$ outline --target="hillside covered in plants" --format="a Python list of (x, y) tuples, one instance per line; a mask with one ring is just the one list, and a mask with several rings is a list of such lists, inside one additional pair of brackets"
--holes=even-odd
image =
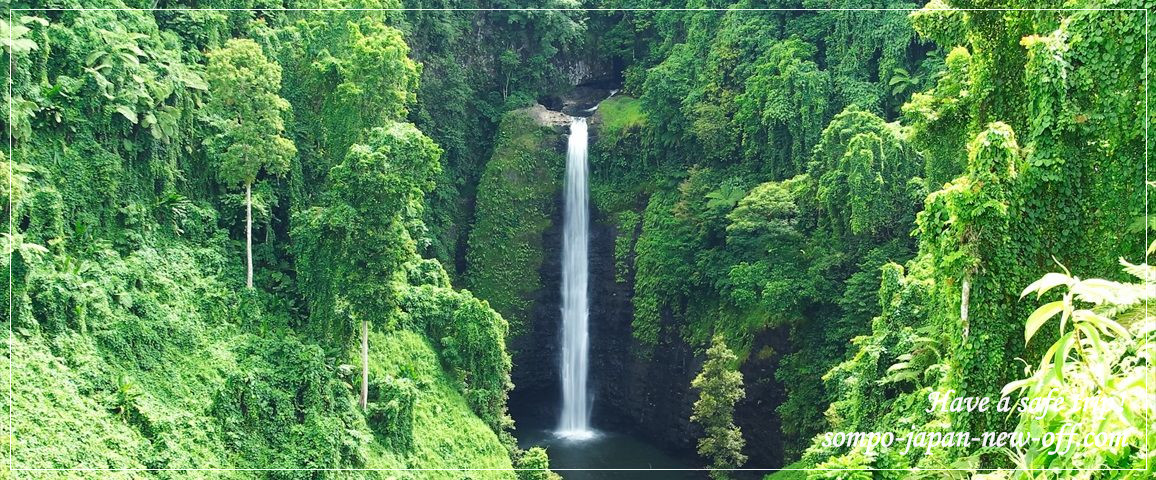
[[(581, 468), (709, 467), (713, 478), (880, 479), (947, 476), (997, 478), (1149, 478), (1153, 472), (1156, 319), (1145, 308), (1156, 291), (1148, 211), (1149, 93), (1151, 0), (1023, 1), (545, 0), (531, 2), (358, 0), (152, 2), (68, 0), (6, 3), (12, 13), (0, 21), (9, 76), (3, 125), (11, 147), (0, 153), (4, 267), (10, 275), (4, 362), (3, 478), (643, 478), (635, 471), (579, 472)], [(540, 416), (554, 422), (564, 371), (562, 265), (567, 175), (576, 121), (589, 125), (589, 332), (590, 416), (601, 436), (584, 444), (535, 437)], [(917, 448), (831, 445), (835, 432), (1012, 432), (1040, 437), (1069, 431), (1127, 436), (1123, 445), (1081, 445), (1062, 454), (1037, 445), (944, 444)], [(1111, 415), (1075, 408), (1030, 412), (970, 412), (928, 408), (936, 395), (1028, 399), (1060, 395), (1073, 404), (1121, 402)]]

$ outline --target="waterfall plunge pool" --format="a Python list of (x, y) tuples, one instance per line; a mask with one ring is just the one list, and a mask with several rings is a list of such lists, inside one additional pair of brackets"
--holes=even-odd
[(540, 408), (519, 409), (512, 410), (516, 420), (515, 435), (521, 448), (538, 446), (546, 448), (550, 459), (550, 467), (566, 480), (703, 480), (708, 478), (706, 471), (676, 471), (660, 469), (695, 469), (704, 467), (704, 463), (693, 453), (675, 453), (660, 448), (633, 434), (599, 429), (597, 425), (593, 426), (593, 437), (586, 439), (570, 439), (559, 436), (557, 430), (557, 414)]

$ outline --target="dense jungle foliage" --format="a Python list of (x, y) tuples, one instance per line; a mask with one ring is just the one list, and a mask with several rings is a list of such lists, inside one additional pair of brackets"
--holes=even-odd
[[(1121, 328), (1099, 327), (1105, 341), (1071, 332), (1092, 327), (1061, 324), (1060, 334), (1045, 330), (1024, 346), (1025, 321), (1040, 303), (1021, 298), (1022, 289), (1061, 264), (1076, 275), (1126, 281), (1119, 259), (1141, 262), (1146, 258), (1145, 178), (1147, 109), (1144, 31), (1153, 25), (1141, 11), (979, 11), (966, 9), (1037, 6), (1021, 2), (933, 1), (915, 12), (626, 12), (609, 17), (608, 54), (627, 60), (625, 94), (600, 111), (605, 123), (591, 157), (596, 208), (617, 223), (619, 279), (633, 278), (634, 334), (642, 347), (667, 348), (671, 333), (705, 350), (712, 336), (722, 334), (743, 362), (779, 355), (774, 376), (788, 396), (776, 409), (789, 455), (800, 468), (1150, 468), (1151, 408), (1140, 380), (1151, 377), (1151, 319), (1133, 310), (1153, 293), (1138, 285), (1075, 295), (1105, 320), (1116, 316)], [(1017, 419), (1011, 414), (926, 413), (928, 393), (954, 391), (957, 396), (998, 396), (1005, 385), (1025, 376), (1022, 357), (1035, 384), (1014, 384), (1038, 394), (1056, 386), (1089, 397), (1114, 395), (1139, 401), (1126, 422), (1093, 427), (1134, 434), (1128, 449), (1092, 449), (1065, 456), (960, 447), (907, 453), (825, 448), (808, 440), (821, 432), (1014, 431)], [(1152, 9), (1152, 2), (1056, 2), (1055, 7)], [(1044, 373), (1072, 368), (1079, 358), (1113, 380)], [(811, 472), (821, 478), (901, 478), (909, 472), (844, 473)], [(1022, 419), (1018, 428), (1056, 432), (1065, 421)], [(759, 339), (768, 331), (791, 337), (787, 351), (775, 351)], [(917, 8), (921, 5), (901, 1), (870, 3), (872, 7)], [(1148, 286), (1148, 267), (1128, 267)], [(823, 7), (864, 6), (855, 2), (822, 2)], [(759, 2), (743, 2), (731, 7), (759, 7)]]
[[(207, 0), (188, 10), (177, 1), (4, 1), (15, 12), (0, 21), (9, 81), (5, 127), (11, 146), (3, 156), (3, 266), (11, 272), (5, 363), (5, 477), (60, 478), (37, 468), (162, 469), (157, 471), (67, 472), (65, 478), (554, 478), (544, 449), (518, 449), (506, 404), (513, 361), (507, 346), (529, 323), (563, 170), (554, 132), (524, 113), (537, 99), (569, 89), (566, 63), (601, 64), (621, 79), (621, 93), (600, 105), (592, 127), (590, 194), (596, 220), (613, 226), (615, 280), (630, 292), (633, 355), (643, 362), (677, 342), (693, 347), (704, 367), (691, 386), (704, 466), (739, 467), (760, 445), (742, 440), (754, 425), (734, 416), (763, 389), (784, 391), (781, 401), (761, 406), (787, 449), (774, 467), (817, 468), (811, 478), (905, 478), (914, 469), (952, 468), (998, 478), (1033, 478), (1032, 468), (1076, 478), (1076, 469), (1139, 469), (1083, 478), (1146, 478), (1153, 474), (1153, 320), (1144, 308), (1156, 289), (1145, 238), (1156, 223), (1147, 215), (1148, 85), (1152, 0), (988, 1), (608, 0), (468, 1)], [(1031, 448), (888, 451), (823, 447), (823, 432), (936, 430), (1056, 432), (1071, 422), (1088, 431), (1131, 433), (1133, 444), (1057, 455)], [(1122, 416), (1105, 419), (1070, 410), (1044, 417), (926, 411), (928, 394), (1039, 396), (1054, 389), (1076, 399), (1126, 398)], [(339, 8), (886, 8), (898, 11), (660, 11), (654, 10), (358, 11)], [(203, 471), (196, 468), (377, 469), (465, 467), (490, 471)], [(738, 371), (759, 361), (773, 366), (763, 376)], [(976, 10), (1041, 7), (1075, 10)]]
[[(400, 7), (394, 2), (202, 2), (198, 8), (230, 7), (242, 10), (132, 10), (128, 8), (180, 7), (166, 2), (4, 2), (11, 8), (26, 8), (3, 20), (5, 65), (12, 66), (9, 122), (4, 125), (13, 147), (4, 160), (5, 267), (13, 272), (6, 361), (13, 374), (4, 443), (14, 454), (9, 468), (506, 468), (470, 474), (474, 478), (513, 478), (515, 466), (541, 469), (547, 462), (543, 451), (516, 448), (506, 407), (511, 361), (505, 347), (508, 323), (483, 300), (450, 285), (456, 245), (464, 242), (465, 192), (475, 187), (500, 115), (550, 84), (548, 60), (576, 37), (582, 18), (561, 13), (496, 13), (243, 10), (249, 8)], [(127, 477), (251, 477), (253, 472), (173, 471), (129, 473)], [(458, 472), (357, 472), (360, 477), (460, 477)], [(333, 477), (333, 472), (273, 471), (259, 475), (281, 478)], [(361, 323), (369, 324), (364, 378), (356, 347)], [(251, 278), (246, 279), (245, 242), (252, 242)], [(547, 472), (529, 470), (518, 475), (535, 479)], [(55, 478), (52, 471), (19, 474)]]

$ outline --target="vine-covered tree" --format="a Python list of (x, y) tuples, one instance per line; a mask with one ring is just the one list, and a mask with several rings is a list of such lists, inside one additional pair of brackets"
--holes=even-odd
[(896, 232), (908, 228), (924, 193), (917, 178), (923, 164), (917, 153), (907, 145), (905, 136), (898, 125), (886, 123), (875, 115), (852, 106), (832, 119), (815, 148), (809, 174), (817, 181), (816, 199), (826, 215), (825, 220), (833, 232), (841, 236), (858, 235), (889, 238), (897, 237)]
[(384, 318), (396, 310), (399, 301), (398, 282), (404, 280), (403, 265), (416, 255), (416, 246), (407, 228), (407, 220), (420, 218), (424, 195), (433, 188), (432, 180), (439, 170), (440, 148), (411, 124), (395, 122), (369, 131), (367, 143), (353, 145), (343, 161), (329, 172), (329, 198), (326, 205), (312, 208), (301, 217), (297, 237), (304, 251), (300, 265), (305, 287), (324, 335), (347, 339), (350, 332), (342, 326), (349, 325), (342, 315), (360, 324), (362, 376), (360, 403), (364, 409), (368, 396), (368, 331), (370, 320)]
[(747, 458), (742, 452), (745, 442), (739, 427), (734, 424), (734, 411), (736, 402), (745, 396), (742, 374), (735, 369), (736, 357), (726, 345), (722, 337), (716, 335), (707, 351), (707, 360), (701, 372), (692, 382), (692, 388), (699, 390), (700, 396), (694, 405), (691, 420), (699, 424), (705, 430), (705, 436), (698, 441), (698, 454), (711, 459), (711, 475), (715, 480), (730, 478), (726, 470), (737, 468), (743, 465)]
[(212, 95), (205, 108), (207, 120), (217, 132), (205, 140), (216, 162), (218, 178), (229, 187), (243, 187), (245, 191), (246, 217), (246, 287), (253, 289), (252, 230), (252, 186), (262, 171), (272, 175), (282, 175), (288, 170), (290, 158), (297, 153), (293, 142), (283, 136), (284, 130), (282, 115), (290, 105), (278, 95), (281, 81), (281, 67), (267, 59), (259, 45), (250, 39), (231, 39), (222, 48), (209, 53), (206, 75)]
[(787, 186), (777, 182), (767, 182), (757, 186), (738, 203), (736, 208), (727, 215), (726, 237), (727, 247), (739, 261), (730, 267), (723, 293), (735, 309), (751, 313), (762, 321), (772, 324), (784, 324), (798, 317), (803, 298), (807, 294), (805, 273), (802, 251), (804, 237), (797, 231), (796, 224), (799, 211)]

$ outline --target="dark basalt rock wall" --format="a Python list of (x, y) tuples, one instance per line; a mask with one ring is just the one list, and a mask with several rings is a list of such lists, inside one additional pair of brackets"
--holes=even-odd
[[(556, 397), (560, 388), (561, 308), (561, 256), (564, 201), (561, 186), (554, 196), (554, 205), (549, 226), (542, 234), (543, 259), (537, 271), (526, 273), (538, 275), (541, 287), (536, 293), (525, 335), (509, 338), (509, 346), (513, 355), (512, 381), (515, 385), (511, 403), (523, 408), (543, 402), (533, 401), (538, 398), (547, 399)], [(568, 142), (568, 127), (560, 126), (557, 112), (549, 111), (536, 104), (530, 111), (535, 114), (541, 124), (552, 125), (559, 134), (553, 144), (554, 150), (565, 156)], [(549, 406), (558, 409), (556, 405)]]
[(701, 365), (701, 360), (695, 358), (693, 349), (675, 334), (664, 336), (649, 359), (639, 356), (640, 349), (632, 334), (631, 323), (633, 316), (633, 277), (628, 275), (625, 283), (615, 283), (614, 266), (614, 241), (618, 231), (595, 213), (590, 242), (592, 291), (591, 316), (591, 375), (595, 391), (594, 420), (596, 426), (637, 433), (653, 443), (677, 451), (693, 451), (698, 433), (689, 420), (694, 399), (688, 386)]
[(559, 387), (559, 369), (561, 316), (560, 307), (561, 269), (560, 248), (562, 227), (561, 214), (562, 210), (561, 199), (559, 195), (551, 225), (543, 234), (543, 263), (536, 273), (539, 277), (542, 287), (536, 294), (526, 335), (509, 339), (513, 355), (513, 367), (511, 376), (515, 386), (515, 394), (523, 396), (527, 393), (536, 395)]
[(746, 443), (745, 454), (749, 456), (746, 468), (776, 468), (784, 466), (784, 446), (780, 429), (781, 421), (776, 408), (786, 400), (785, 388), (775, 377), (775, 370), (782, 357), (782, 353), (788, 348), (788, 328), (782, 327), (765, 331), (756, 337), (751, 355), (739, 370), (743, 373), (746, 397), (736, 405), (735, 422), (741, 429)]
[[(592, 212), (590, 244), (590, 383), (593, 394), (593, 420), (595, 428), (634, 433), (655, 444), (674, 450), (692, 452), (698, 433), (689, 421), (694, 398), (689, 389), (690, 381), (702, 365), (692, 349), (676, 335), (669, 335), (649, 359), (641, 358), (631, 331), (633, 278), (624, 283), (616, 283), (614, 272), (614, 241), (618, 232), (596, 212)], [(561, 213), (544, 235), (546, 258), (539, 273), (543, 288), (539, 293), (528, 335), (511, 340), (511, 346), (515, 352), (513, 378), (516, 387), (511, 396), (511, 404), (516, 415), (521, 410), (534, 418), (557, 415), (560, 397), (559, 362), (561, 318), (560, 291)], [(560, 203), (556, 211), (562, 212)]]
[(624, 65), (598, 55), (598, 49), (594, 44), (592, 47), (580, 52), (573, 52), (556, 59), (553, 63), (559, 74), (565, 77), (566, 81), (569, 85), (578, 85), (605, 82), (617, 82), (621, 80)]

